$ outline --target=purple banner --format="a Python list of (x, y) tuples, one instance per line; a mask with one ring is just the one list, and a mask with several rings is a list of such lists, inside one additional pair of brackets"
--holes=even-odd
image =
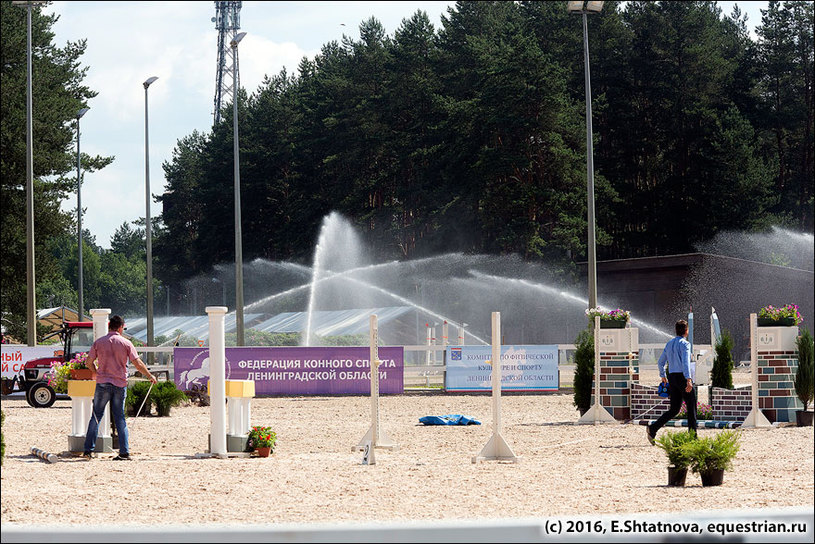
[[(226, 380), (254, 380), (256, 395), (299, 395), (370, 394), (369, 347), (227, 347), (225, 351), (226, 360), (225, 369)], [(206, 387), (209, 379), (210, 365), (208, 348), (175, 348), (173, 352), (175, 384), (182, 390), (190, 389), (194, 385)], [(382, 362), (379, 368), (379, 389), (381, 394), (400, 394), (404, 392), (403, 371), (403, 347), (379, 347), (378, 354)]]

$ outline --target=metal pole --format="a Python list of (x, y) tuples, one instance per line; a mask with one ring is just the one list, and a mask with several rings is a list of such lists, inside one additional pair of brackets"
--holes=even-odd
[(82, 113), (81, 110), (77, 117), (77, 210), (78, 226), (77, 230), (78, 240), (78, 321), (84, 321), (83, 277), (84, 273), (83, 258), (82, 225), (81, 188), (80, 144), (80, 120)]
[(26, 257), (27, 271), (26, 275), (27, 295), (27, 342), (29, 346), (36, 346), (36, 311), (35, 288), (35, 259), (34, 236), (34, 199), (33, 176), (33, 128), (32, 113), (33, 109), (32, 102), (32, 56), (31, 1), (27, 6), (27, 156), (26, 160), (27, 166), (26, 193), (27, 206), (26, 213)]
[(593, 144), (591, 98), (590, 73), (589, 55), (586, 12), (582, 12), (583, 25), (586, 105), (587, 140), (587, 178), (588, 212), (588, 301), (590, 309), (597, 307), (597, 288), (595, 222), (594, 183), (593, 160)]
[[(150, 187), (149, 164), (149, 146), (148, 123), (148, 87), (155, 79), (151, 78), (144, 82), (145, 102), (145, 183), (146, 205), (145, 227), (146, 245), (147, 306), (147, 346), (154, 346), (153, 305), (152, 266), (151, 223), (150, 204)], [(147, 354), (148, 364), (153, 364), (154, 354), (151, 352)]]
[(236, 278), (236, 343), (239, 347), (244, 345), (244, 302), (242, 260), (242, 244), (241, 221), (239, 151), (238, 114), (238, 47), (239, 38), (232, 40), (233, 54), (233, 112), (234, 156), (234, 185), (235, 227), (235, 256)]

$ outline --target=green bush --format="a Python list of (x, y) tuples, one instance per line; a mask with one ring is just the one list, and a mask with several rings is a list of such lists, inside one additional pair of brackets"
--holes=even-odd
[(151, 396), (156, 406), (157, 415), (163, 417), (169, 416), (171, 408), (178, 405), (183, 401), (187, 400), (187, 396), (182, 391), (178, 389), (172, 381), (162, 381), (155, 385)]
[(575, 367), (575, 371), (573, 384), (574, 392), (574, 405), (580, 410), (581, 414), (585, 413), (591, 406), (591, 397), (593, 385), (595, 360), (594, 362), (594, 340), (592, 331), (589, 329), (584, 329), (579, 334), (575, 342), (576, 348), (574, 357)]
[(144, 401), (144, 405), (138, 415), (142, 416), (146, 416), (150, 415), (153, 398), (152, 392), (148, 398), (147, 393), (150, 387), (150, 381), (137, 381), (127, 389), (127, 393), (125, 402), (127, 415), (137, 416), (137, 412)]
[(666, 432), (656, 439), (657, 446), (663, 450), (668, 458), (669, 464), (677, 468), (687, 468), (690, 463), (689, 451), (683, 446), (697, 439), (695, 434), (687, 431), (678, 431), (676, 432)]
[(691, 470), (696, 473), (706, 473), (716, 469), (725, 470), (732, 468), (733, 461), (740, 448), (740, 431), (724, 430), (717, 434), (715, 438), (707, 437), (698, 438), (688, 442), (682, 446), (683, 455), (687, 456)]
[(732, 354), (734, 344), (731, 334), (726, 330), (722, 330), (722, 334), (716, 343), (715, 348), (715, 356), (711, 373), (711, 386), (728, 389), (733, 389), (732, 373), (734, 365)]
[(796, 394), (806, 410), (809, 404), (815, 396), (815, 370), (813, 364), (813, 337), (807, 328), (803, 332), (796, 340), (798, 354), (798, 366), (795, 377), (794, 385)]

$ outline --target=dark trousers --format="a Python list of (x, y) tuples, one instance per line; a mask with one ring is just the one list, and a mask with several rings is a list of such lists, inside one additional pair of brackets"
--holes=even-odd
[(687, 380), (681, 372), (679, 373), (668, 373), (668, 378), (670, 405), (669, 409), (663, 413), (659, 419), (648, 427), (652, 436), (656, 436), (657, 431), (664, 426), (667, 422), (678, 414), (681, 408), (682, 401), (685, 401), (687, 411), (688, 429), (696, 432), (697, 426), (697, 408), (696, 389), (692, 388), (690, 392), (686, 392)]

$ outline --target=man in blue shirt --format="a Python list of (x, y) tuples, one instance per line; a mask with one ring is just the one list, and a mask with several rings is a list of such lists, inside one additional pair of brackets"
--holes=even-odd
[(670, 403), (669, 409), (663, 413), (657, 421), (647, 427), (647, 434), (650, 444), (654, 444), (657, 431), (679, 413), (683, 399), (687, 408), (688, 420), (688, 432), (696, 433), (697, 425), (696, 411), (697, 403), (690, 363), (691, 347), (687, 340), (688, 332), (688, 323), (684, 320), (680, 320), (675, 324), (676, 337), (668, 341), (658, 362), (658, 368), (662, 382), (668, 384)]

